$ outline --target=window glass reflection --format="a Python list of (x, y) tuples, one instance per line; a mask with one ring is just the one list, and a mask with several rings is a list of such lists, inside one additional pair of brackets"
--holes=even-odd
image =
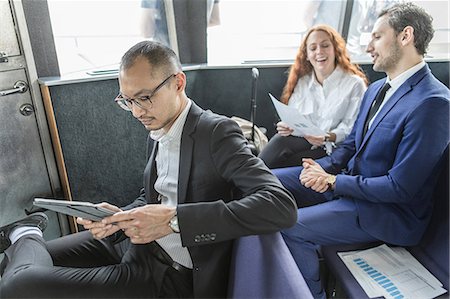
[[(372, 28), (380, 10), (398, 0), (354, 0), (350, 22), (344, 22), (345, 10), (348, 4), (346, 0), (206, 0), (207, 4), (207, 42), (208, 64), (218, 65), (275, 62), (292, 62), (303, 36), (307, 29), (316, 24), (326, 23), (342, 33), (344, 24), (349, 24), (347, 46), (355, 62), (370, 62), (370, 58), (365, 52)], [(168, 44), (168, 27), (164, 4), (165, 0), (117, 0), (113, 1), (95, 0), (91, 1), (71, 0), (48, 0), (50, 15), (61, 74), (65, 74), (87, 70), (116, 68), (121, 56), (134, 44), (144, 39), (154, 39)], [(430, 45), (428, 57), (449, 59), (449, 2), (438, 0), (413, 1), (423, 7), (434, 17), (435, 36)]]
[[(352, 16), (350, 23), (347, 42), (347, 47), (354, 61), (370, 61), (369, 56), (364, 52), (370, 40), (373, 27), (378, 15), (383, 9), (388, 7), (396, 2), (401, 2), (398, 0), (355, 0), (353, 5)], [(434, 17), (433, 25), (435, 29), (435, 35), (431, 42), (428, 50), (427, 57), (440, 58), (449, 58), (449, 18), (448, 14), (449, 6), (449, 1), (413, 1), (424, 9)]]

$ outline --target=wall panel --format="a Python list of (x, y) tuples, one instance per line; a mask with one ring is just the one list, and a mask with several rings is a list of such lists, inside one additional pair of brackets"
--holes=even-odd
[[(128, 113), (119, 108), (113, 101), (119, 90), (117, 79), (113, 79), (56, 85), (48, 86), (53, 108), (47, 108), (47, 112), (54, 116), (56, 125), (55, 132), (60, 140), (53, 138), (54, 142), (60, 144), (61, 156), (60, 165), (63, 161), (67, 175), (67, 188), (66, 197), (70, 195), (72, 199), (95, 202), (108, 201), (120, 206), (134, 199), (142, 186), (142, 175), (145, 165), (147, 130)], [(238, 116), (250, 119), (250, 102), (252, 82), (251, 66), (248, 67), (215, 69), (209, 68), (187, 70), (187, 93), (199, 106), (227, 116)], [(278, 118), (267, 94), (270, 93), (279, 98), (287, 76), (288, 66), (259, 67), (260, 74), (257, 86), (257, 113), (255, 123), (267, 129), (269, 138), (275, 133), (275, 124)], [(449, 86), (449, 62), (433, 62), (429, 64), (436, 77)], [(373, 72), (370, 65), (362, 66), (372, 81), (381, 78), (385, 74)]]

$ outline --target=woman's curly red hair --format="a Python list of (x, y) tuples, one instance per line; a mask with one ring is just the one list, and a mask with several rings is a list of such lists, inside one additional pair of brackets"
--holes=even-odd
[(313, 71), (313, 67), (307, 59), (307, 41), (312, 32), (318, 31), (322, 31), (328, 34), (333, 45), (335, 53), (336, 65), (338, 65), (346, 72), (360, 76), (365, 82), (367, 86), (368, 82), (368, 79), (359, 66), (351, 63), (344, 39), (341, 36), (335, 29), (330, 26), (321, 24), (323, 25), (317, 25), (311, 28), (310, 29), (305, 36), (298, 50), (294, 64), (290, 68), (288, 78), (285, 87), (284, 87), (280, 101), (287, 104), (299, 79)]

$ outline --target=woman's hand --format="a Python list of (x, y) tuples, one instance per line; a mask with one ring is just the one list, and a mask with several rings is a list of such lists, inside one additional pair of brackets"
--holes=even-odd
[(315, 146), (320, 146), (324, 145), (325, 141), (325, 140), (327, 136), (319, 136), (305, 135), (304, 138), (311, 144)]
[(280, 122), (277, 123), (277, 130), (280, 135), (285, 137), (290, 136), (293, 132), (294, 130), (289, 127), (286, 123), (280, 121)]

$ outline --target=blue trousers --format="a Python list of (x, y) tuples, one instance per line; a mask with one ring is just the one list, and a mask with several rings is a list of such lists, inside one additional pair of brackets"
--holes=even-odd
[(353, 199), (341, 198), (333, 198), (333, 192), (329, 191), (321, 194), (303, 186), (299, 181), (299, 177), (302, 167), (291, 167), (272, 170), (282, 183), (294, 196), (299, 207), (297, 224), (290, 228), (282, 231), (282, 235), (310, 289), (315, 298), (325, 298), (325, 293), (320, 279), (319, 268), (319, 257), (318, 253), (321, 245), (330, 245), (369, 242), (376, 241), (376, 239), (363, 230), (359, 225), (357, 208)]

